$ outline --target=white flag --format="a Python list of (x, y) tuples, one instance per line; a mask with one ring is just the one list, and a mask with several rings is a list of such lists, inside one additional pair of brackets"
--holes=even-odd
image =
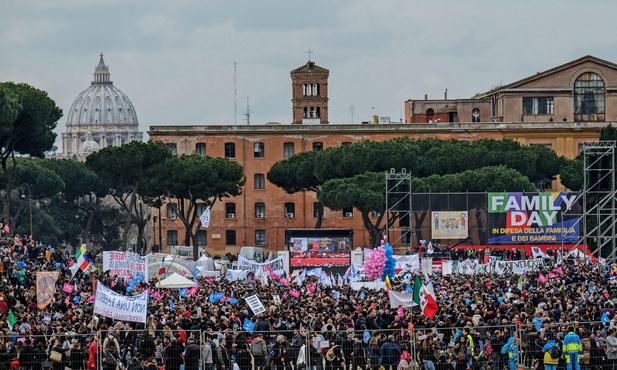
[(551, 257), (540, 249), (539, 247), (532, 247), (532, 254), (533, 258), (538, 258), (538, 257), (546, 259), (550, 259)]
[(399, 306), (408, 307), (412, 307), (416, 305), (413, 301), (413, 294), (409, 293), (402, 293), (391, 290), (389, 291), (390, 305), (391, 308), (398, 308)]
[(429, 241), (427, 249), (427, 254), (433, 254), (434, 252), (433, 246), (431, 241)]
[(200, 216), (200, 220), (202, 227), (208, 228), (210, 223), (210, 206), (208, 206)]

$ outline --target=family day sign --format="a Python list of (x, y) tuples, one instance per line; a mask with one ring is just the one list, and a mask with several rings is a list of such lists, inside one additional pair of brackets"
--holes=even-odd
[(117, 320), (146, 323), (147, 314), (148, 294), (144, 292), (138, 295), (132, 296), (124, 296), (115, 292), (103, 285), (99, 283), (96, 293), (94, 307), (94, 313)]
[(488, 193), (488, 200), (487, 204), (488, 214), (489, 243), (561, 243), (575, 243), (579, 241), (579, 219), (581, 215), (580, 193), (572, 192), (543, 192), (537, 193), (505, 192), (503, 193)]
[(109, 271), (110, 276), (116, 275), (120, 277), (134, 277), (138, 273), (142, 273), (145, 277), (148, 273), (148, 260), (147, 255), (143, 257), (136, 253), (130, 252), (125, 252), (103, 251), (103, 271)]

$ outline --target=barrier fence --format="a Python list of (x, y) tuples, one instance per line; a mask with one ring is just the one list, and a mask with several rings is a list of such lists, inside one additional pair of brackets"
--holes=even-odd
[[(546, 340), (562, 341), (570, 324), (582, 340), (582, 353), (577, 357), (582, 369), (598, 369), (607, 363), (605, 341), (611, 327), (600, 322), (556, 323), (537, 322), (525, 325), (510, 323), (498, 326), (489, 326), (476, 323), (462, 327), (447, 327), (440, 324), (430, 328), (404, 328), (372, 330), (355, 329), (335, 330), (333, 325), (327, 325), (321, 330), (272, 330), (247, 332), (239, 330), (208, 331), (173, 328), (142, 330), (126, 330), (120, 326), (87, 334), (70, 332), (62, 332), (39, 336), (25, 334), (0, 336), (0, 361), (16, 369), (93, 370), (143, 369), (188, 370), (376, 370), (383, 366), (384, 370), (396, 369), (403, 358), (413, 370), (455, 369), (460, 370), (504, 370), (512, 360), (517, 369), (544, 369), (545, 359), (563, 369), (571, 359), (567, 353), (562, 353), (553, 360)], [(501, 351), (509, 336), (515, 338), (516, 349), (510, 346), (508, 351)]]

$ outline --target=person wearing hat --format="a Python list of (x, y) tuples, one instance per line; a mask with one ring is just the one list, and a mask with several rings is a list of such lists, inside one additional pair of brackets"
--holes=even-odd
[(186, 347), (184, 351), (185, 370), (199, 370), (199, 365), (200, 354), (201, 350), (198, 344), (197, 346), (195, 337), (191, 335), (187, 340), (188, 345)]
[(255, 369), (263, 370), (266, 364), (266, 360), (268, 353), (267, 347), (266, 343), (263, 338), (263, 333), (258, 333), (251, 343), (250, 348), (251, 353), (254, 359), (254, 365)]

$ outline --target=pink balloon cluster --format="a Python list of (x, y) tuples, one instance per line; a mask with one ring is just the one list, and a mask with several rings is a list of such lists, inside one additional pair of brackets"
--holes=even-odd
[(380, 246), (367, 256), (367, 258), (364, 263), (364, 271), (367, 278), (371, 280), (376, 280), (382, 277), (386, 262), (386, 257), (384, 247)]

